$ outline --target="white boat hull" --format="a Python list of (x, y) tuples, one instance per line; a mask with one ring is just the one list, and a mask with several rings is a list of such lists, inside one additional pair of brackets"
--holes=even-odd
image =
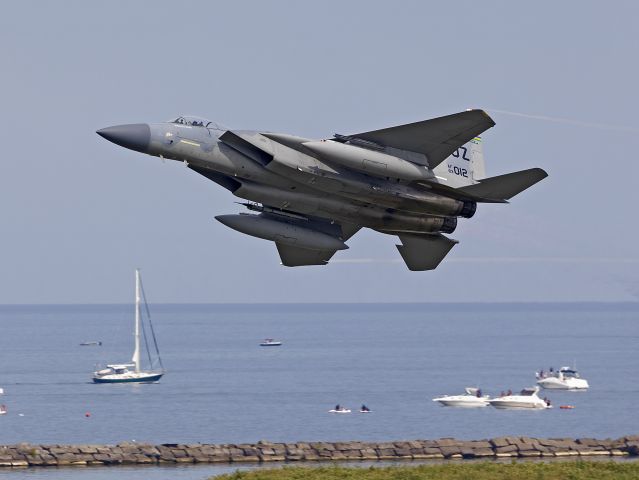
[(448, 397), (442, 397), (433, 399), (433, 401), (437, 402), (444, 406), (456, 407), (465, 408), (477, 408), (486, 407), (489, 405), (489, 401), (488, 397), (484, 397), (460, 396), (457, 397), (452, 396)]
[(543, 402), (539, 403), (523, 402), (509, 400), (503, 401), (498, 400), (494, 400), (490, 402), (491, 407), (492, 406), (499, 409), (516, 409), (520, 410), (525, 409), (525, 410), (546, 409), (550, 407)]
[(538, 385), (545, 389), (579, 390), (585, 390), (589, 388), (589, 384), (585, 379), (581, 379), (571, 378), (561, 380), (561, 379), (553, 377), (542, 379), (536, 382)]
[(94, 375), (93, 380), (94, 383), (150, 383), (159, 381), (164, 374), (160, 372), (127, 372), (122, 374), (118, 374)]
[(328, 413), (332, 413), (341, 414), (351, 413), (351, 410), (349, 409), (342, 409), (338, 410), (332, 409), (328, 411), (330, 412)]
[(537, 394), (539, 390), (539, 386), (532, 388), (525, 388), (518, 394), (511, 394), (498, 397), (489, 401), (490, 405), (499, 409), (535, 410), (551, 408), (550, 404), (545, 399), (541, 399)]

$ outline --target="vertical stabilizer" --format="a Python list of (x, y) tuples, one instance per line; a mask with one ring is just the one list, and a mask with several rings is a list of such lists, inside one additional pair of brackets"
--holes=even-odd
[(479, 137), (475, 137), (455, 151), (433, 170), (438, 179), (443, 184), (455, 188), (471, 185), (486, 177), (484, 160), (482, 139)]
[(467, 144), (470, 146), (470, 154), (471, 162), (472, 178), (473, 182), (486, 178), (486, 172), (484, 160), (483, 147), (483, 143), (481, 137), (476, 137)]

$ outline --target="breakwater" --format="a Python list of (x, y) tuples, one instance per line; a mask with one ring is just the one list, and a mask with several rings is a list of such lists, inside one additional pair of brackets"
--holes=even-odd
[(639, 456), (639, 435), (603, 440), (588, 438), (571, 439), (567, 438), (544, 439), (525, 437), (502, 437), (491, 439), (467, 441), (450, 438), (391, 442), (319, 442), (273, 443), (264, 440), (254, 444), (166, 444), (156, 445), (127, 442), (114, 445), (53, 445), (21, 444), (0, 446), (0, 467), (115, 465), (184, 463), (232, 463), (265, 462), (388, 460), (467, 459), (526, 458), (542, 457), (597, 456)]

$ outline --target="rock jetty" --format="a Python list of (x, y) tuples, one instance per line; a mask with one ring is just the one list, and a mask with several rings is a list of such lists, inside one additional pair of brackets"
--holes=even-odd
[(470, 441), (447, 438), (435, 440), (422, 440), (387, 442), (320, 442), (274, 443), (263, 441), (253, 444), (167, 444), (155, 445), (127, 442), (114, 445), (40, 445), (32, 444), (0, 445), (0, 467), (73, 466), (196, 463), (232, 463), (265, 462), (388, 460), (471, 459), (569, 457), (614, 456), (639, 456), (639, 435), (616, 439), (570, 438), (546, 439), (514, 436)]

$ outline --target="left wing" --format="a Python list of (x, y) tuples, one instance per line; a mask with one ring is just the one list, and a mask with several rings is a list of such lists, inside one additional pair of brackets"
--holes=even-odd
[(314, 250), (275, 242), (278, 252), (280, 256), (282, 265), (290, 267), (313, 265), (326, 265), (330, 259), (336, 252), (338, 250)]
[[(337, 250), (316, 250), (283, 243), (275, 241), (282, 265), (289, 267), (313, 265), (326, 265)], [(362, 228), (359, 226), (345, 223), (341, 224), (333, 223), (331, 226), (332, 234), (338, 236), (339, 239), (345, 242)], [(323, 222), (321, 221), (309, 219), (308, 226), (312, 228), (314, 226), (321, 227)], [(327, 234), (326, 228), (323, 229)]]

